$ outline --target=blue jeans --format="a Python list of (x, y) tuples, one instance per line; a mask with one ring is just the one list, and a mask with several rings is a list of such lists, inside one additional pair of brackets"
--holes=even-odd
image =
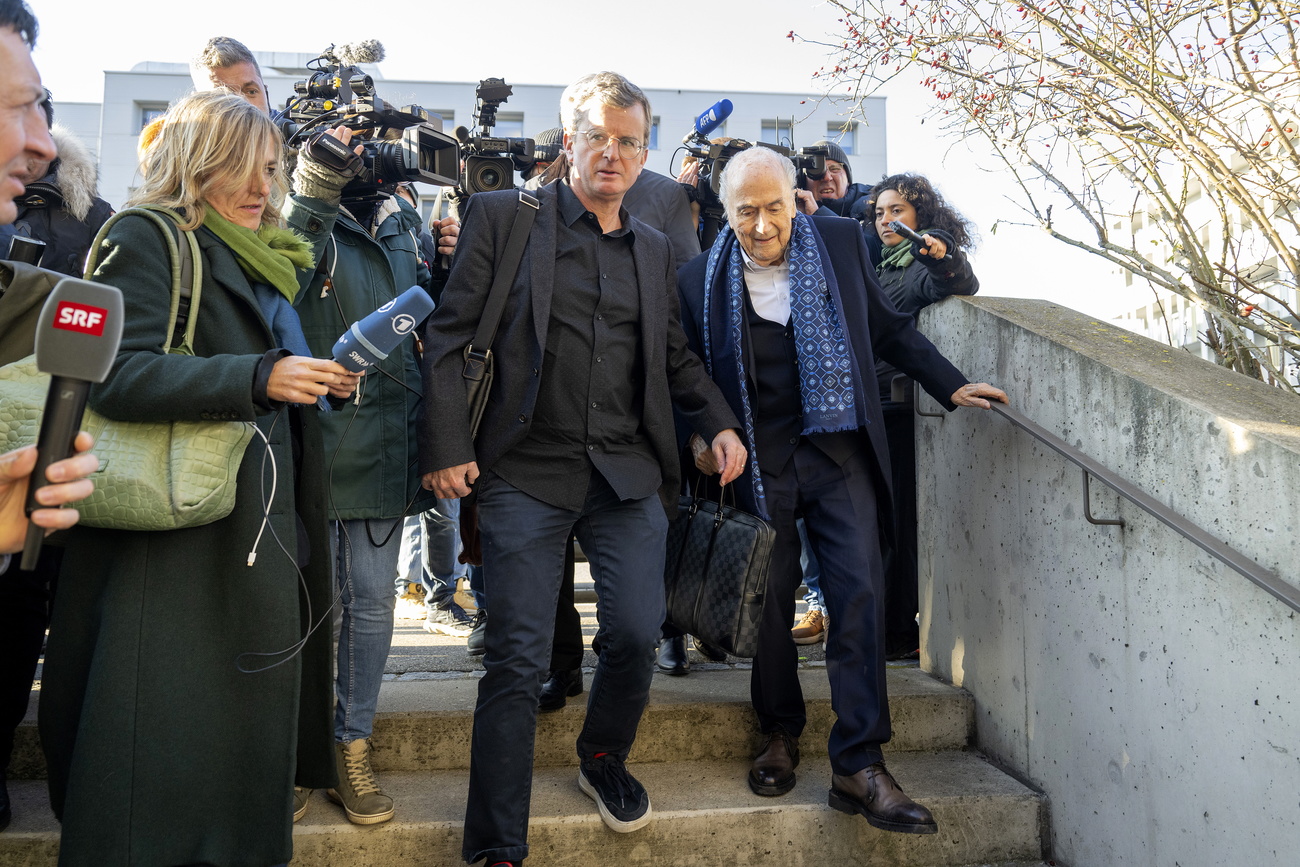
[(458, 499), (439, 499), (434, 507), (417, 516), (406, 517), (402, 532), (402, 542), (397, 571), (397, 593), (404, 592), (406, 583), (419, 583), (424, 590), (426, 607), (431, 610), (435, 607), (445, 607), (453, 600), (458, 580), (466, 575), (467, 567), (459, 562), (460, 542), (459, 525), (460, 503)]
[(486, 593), (484, 591), (483, 568), (481, 565), (472, 565), (468, 567), (468, 575), (470, 591), (474, 599), (476, 608), (481, 611), (487, 611)]
[(599, 472), (593, 472), (585, 503), (578, 512), (543, 504), (489, 471), (477, 483), (488, 611), (484, 670), (475, 711), (463, 855), (466, 861), (522, 860), (528, 855), (527, 836), (538, 697), (549, 661), (556, 607), (569, 535), (573, 531), (587, 554), (598, 597), (598, 616), (602, 626), (602, 650), (591, 686), (585, 722), (576, 744), (580, 759), (605, 751), (626, 759), (649, 695), (655, 642), (665, 614), (663, 577), (667, 520), (657, 496), (621, 502)]
[(341, 592), (342, 615), (338, 646), (336, 686), (335, 738), (345, 743), (371, 736), (378, 695), (386, 662), (391, 646), (396, 598), (393, 592), (392, 577), (396, 569), (399, 550), (398, 534), (394, 533), (381, 548), (370, 541), (382, 542), (398, 519), (365, 521), (356, 519), (331, 522), (331, 540), (336, 552), (335, 573)]
[(825, 612), (825, 607), (820, 585), (820, 565), (809, 543), (805, 521), (802, 517), (797, 520), (797, 528), (801, 546), (800, 562), (804, 583), (807, 588), (807, 592), (804, 598), (809, 611), (819, 610)]

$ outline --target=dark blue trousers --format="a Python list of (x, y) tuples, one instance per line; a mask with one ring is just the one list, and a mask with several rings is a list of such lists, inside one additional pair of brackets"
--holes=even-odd
[(586, 721), (576, 744), (580, 760), (605, 751), (627, 759), (647, 700), (652, 676), (654, 647), (665, 612), (663, 577), (667, 520), (658, 496), (622, 502), (599, 473), (594, 471), (585, 504), (578, 512), (557, 508), (532, 497), (490, 472), (477, 483), (488, 617), (484, 666), (474, 718), (469, 789), (462, 854), (467, 862), (524, 859), (528, 854), (527, 839), (538, 697), (550, 655), (557, 600), (570, 533), (575, 533), (588, 559), (597, 593), (602, 649), (589, 694)]
[(767, 506), (776, 534), (758, 647), (751, 679), (751, 698), (763, 733), (781, 728), (799, 737), (807, 720), (798, 675), (798, 651), (791, 634), (800, 577), (800, 542), (795, 519), (802, 513), (811, 547), (821, 567), (820, 583), (831, 625), (825, 654), (833, 707), (838, 718), (830, 733), (828, 749), (834, 773), (850, 775), (882, 759), (881, 745), (889, 740), (891, 732), (885, 680), (884, 641), (884, 585), (875, 487), (867, 455), (858, 450), (841, 466), (804, 438), (780, 474), (761, 473)]

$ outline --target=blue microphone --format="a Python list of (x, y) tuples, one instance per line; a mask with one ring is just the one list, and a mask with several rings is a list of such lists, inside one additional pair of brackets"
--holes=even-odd
[(413, 286), (402, 294), (351, 326), (338, 340), (333, 349), (333, 360), (354, 372), (363, 372), (386, 358), (434, 309), (434, 302), (427, 292), (419, 286)]
[(733, 103), (728, 99), (722, 99), (713, 105), (695, 119), (693, 130), (683, 139), (683, 144), (688, 144), (693, 140), (702, 139), (706, 140), (710, 134), (723, 124), (733, 111)]

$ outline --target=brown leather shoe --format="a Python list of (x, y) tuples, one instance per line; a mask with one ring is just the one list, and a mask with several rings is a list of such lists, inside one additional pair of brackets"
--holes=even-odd
[(862, 814), (871, 826), (885, 831), (916, 834), (937, 834), (938, 827), (930, 811), (907, 797), (881, 761), (874, 764), (850, 776), (833, 775), (828, 801), (832, 808), (848, 814)]
[(766, 739), (763, 747), (753, 761), (748, 777), (749, 786), (754, 793), (763, 796), (777, 796), (786, 794), (794, 787), (796, 780), (794, 769), (798, 766), (800, 758), (798, 739), (783, 730), (779, 730), (765, 734)]

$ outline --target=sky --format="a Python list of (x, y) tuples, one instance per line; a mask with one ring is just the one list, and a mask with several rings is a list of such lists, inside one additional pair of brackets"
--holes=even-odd
[[(127, 0), (123, 3), (82, 0), (27, 0), (41, 23), (35, 61), (57, 102), (101, 102), (104, 70), (127, 70), (141, 61), (184, 62), (213, 34), (237, 37), (255, 51), (318, 52), (330, 44), (378, 38), (388, 51), (381, 67), (385, 78), (467, 81), (498, 75), (513, 83), (564, 84), (597, 69), (614, 69), (645, 88), (704, 88), (738, 93), (762, 91), (821, 91), (812, 74), (828, 59), (824, 47), (786, 38), (791, 30), (810, 40), (824, 40), (837, 29), (834, 8), (819, 0), (758, 0), (713, 4), (677, 0), (643, 3), (553, 5), (520, 1), (358, 4), (355, 0), (226, 0), (220, 3), (185, 3), (174, 0)], [(935, 137), (933, 124), (922, 124), (923, 108), (932, 97), (912, 82), (898, 82), (886, 89), (888, 172), (914, 171), (927, 175), (957, 209), (976, 225), (981, 241), (971, 258), (984, 295), (1044, 298), (1103, 319), (1148, 301), (1098, 259), (1047, 238), (1037, 230), (1001, 226), (995, 235), (989, 230), (998, 219), (1021, 219), (1007, 178), (985, 146)]]

